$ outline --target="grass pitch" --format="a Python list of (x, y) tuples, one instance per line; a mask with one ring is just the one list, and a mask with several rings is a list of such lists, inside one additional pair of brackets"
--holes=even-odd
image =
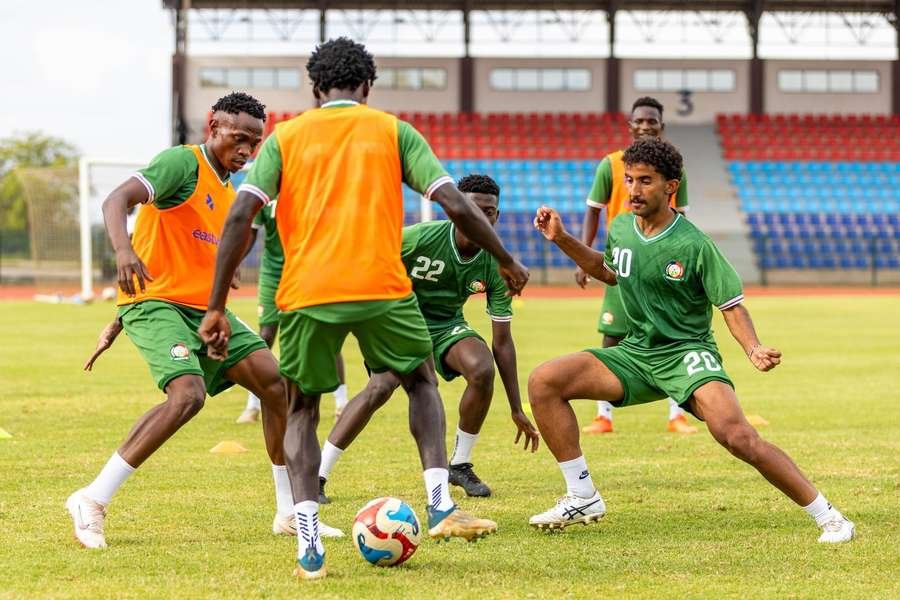
[[(785, 448), (832, 501), (857, 523), (858, 540), (838, 548), (816, 544), (818, 532), (808, 517), (749, 468), (729, 456), (704, 433), (683, 438), (665, 432), (666, 403), (616, 411), (616, 434), (583, 440), (583, 448), (610, 513), (601, 523), (550, 535), (530, 530), (527, 517), (550, 506), (565, 487), (547, 448), (532, 456), (512, 446), (514, 432), (499, 377), (494, 405), (473, 456), (478, 472), (495, 490), (491, 499), (475, 500), (453, 493), (463, 508), (499, 521), (500, 533), (476, 544), (423, 542), (414, 558), (398, 569), (380, 569), (364, 563), (348, 538), (327, 541), (329, 577), (321, 582), (297, 582), (291, 578), (296, 541), (270, 535), (275, 495), (259, 426), (234, 426), (246, 394), (236, 389), (209, 400), (205, 409), (137, 472), (114, 499), (107, 522), (107, 551), (85, 551), (75, 544), (64, 503), (68, 494), (92, 479), (139, 415), (162, 398), (135, 349), (124, 335), (88, 375), (79, 371), (101, 328), (113, 314), (112, 306), (53, 306), (7, 302), (0, 304), (0, 426), (15, 436), (0, 443), (0, 597), (371, 597), (490, 598), (639, 596), (644, 597), (899, 597), (898, 472), (900, 449), (900, 361), (896, 322), (897, 297), (757, 297), (747, 301), (763, 340), (785, 352), (785, 363), (769, 375), (755, 372), (716, 316), (721, 351), (746, 411), (770, 420), (762, 435)], [(424, 492), (416, 451), (407, 428), (405, 395), (397, 393), (340, 461), (328, 486), (335, 503), (323, 508), (322, 519), (349, 532), (355, 511), (374, 496), (393, 495), (406, 499), (424, 519)], [(597, 300), (526, 300), (514, 321), (523, 391), (528, 372), (542, 360), (596, 344)], [(351, 393), (359, 391), (366, 378), (353, 340), (345, 347)], [(448, 435), (456, 428), (456, 406), (463, 384), (441, 384), (448, 415)], [(236, 440), (251, 451), (235, 456), (213, 456), (208, 450), (221, 440)], [(249, 322), (255, 322), (253, 301), (241, 300), (232, 307)], [(320, 439), (332, 424), (333, 399), (325, 397)], [(468, 307), (473, 325), (490, 335), (480, 306)], [(594, 414), (593, 403), (575, 405), (583, 423)]]

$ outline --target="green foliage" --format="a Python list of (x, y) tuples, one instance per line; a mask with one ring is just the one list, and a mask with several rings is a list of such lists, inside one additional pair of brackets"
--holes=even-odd
[[(135, 348), (124, 334), (89, 374), (79, 371), (103, 325), (113, 317), (113, 307), (2, 303), (0, 319), (0, 427), (14, 434), (0, 448), (0, 597), (371, 598), (867, 598), (900, 598), (897, 564), (900, 421), (897, 417), (897, 332), (883, 321), (896, 311), (897, 297), (752, 297), (748, 303), (764, 341), (784, 351), (784, 364), (770, 374), (755, 373), (717, 316), (716, 325), (725, 366), (735, 382), (745, 411), (771, 421), (761, 434), (787, 451), (835, 504), (857, 523), (859, 539), (837, 548), (817, 544), (818, 530), (804, 513), (704, 433), (684, 437), (665, 433), (667, 407), (663, 402), (615, 411), (616, 434), (582, 439), (582, 447), (610, 511), (603, 522), (550, 536), (530, 530), (527, 517), (548, 508), (565, 489), (557, 466), (544, 445), (535, 456), (513, 448), (514, 434), (501, 384), (473, 456), (477, 472), (493, 487), (494, 497), (475, 500), (453, 493), (464, 509), (498, 520), (499, 533), (476, 544), (424, 542), (407, 564), (394, 570), (366, 566), (348, 538), (353, 515), (366, 501), (382, 494), (405, 498), (423, 519), (425, 498), (418, 457), (407, 426), (408, 401), (401, 391), (380, 411), (334, 469), (328, 490), (334, 502), (323, 509), (322, 520), (345, 531), (347, 538), (326, 541), (329, 577), (321, 582), (297, 582), (291, 576), (297, 541), (269, 533), (274, 507), (271, 475), (259, 426), (234, 425), (247, 394), (237, 389), (208, 400), (201, 413), (138, 470), (111, 503), (107, 525), (108, 550), (87, 552), (76, 545), (63, 505), (68, 494), (91, 481), (141, 413), (162, 400)], [(514, 319), (522, 388), (531, 369), (551, 357), (599, 344), (595, 328), (599, 300), (526, 300)], [(353, 338), (344, 346), (349, 389), (358, 393), (366, 378)], [(441, 383), (451, 444), (463, 382)], [(230, 457), (211, 455), (208, 449), (221, 440), (236, 440), (251, 451)], [(483, 304), (472, 302), (467, 312), (474, 327), (490, 335)], [(333, 399), (324, 396), (319, 437), (323, 441), (333, 421)], [(244, 298), (232, 306), (246, 321), (254, 323), (255, 302)], [(593, 402), (575, 402), (582, 425), (594, 415)]]
[(74, 165), (79, 155), (77, 148), (72, 144), (62, 139), (35, 131), (16, 134), (11, 137), (0, 139), (0, 230), (15, 231), (24, 231), (27, 227), (27, 208), (25, 195), (22, 184), (15, 170), (30, 167), (58, 167)]

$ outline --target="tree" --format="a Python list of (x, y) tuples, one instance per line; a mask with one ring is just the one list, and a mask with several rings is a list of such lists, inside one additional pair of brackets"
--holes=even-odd
[(73, 166), (80, 153), (74, 145), (65, 140), (36, 131), (15, 134), (7, 138), (0, 138), (0, 230), (11, 231), (27, 231), (27, 205), (21, 183), (16, 175), (16, 169), (30, 167)]

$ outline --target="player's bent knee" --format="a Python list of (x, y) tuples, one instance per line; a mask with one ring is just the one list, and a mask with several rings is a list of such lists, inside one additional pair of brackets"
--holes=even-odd
[(725, 428), (715, 436), (717, 440), (722, 445), (732, 454), (740, 459), (751, 463), (755, 462), (758, 456), (759, 443), (761, 439), (755, 429), (748, 424), (735, 424)]
[(492, 392), (495, 378), (495, 371), (492, 363), (481, 363), (466, 372), (466, 380), (468, 385), (486, 392)]
[(192, 382), (181, 382), (169, 385), (167, 402), (175, 411), (181, 421), (187, 421), (198, 413), (203, 407), (205, 403), (206, 391), (202, 382)]
[(540, 404), (554, 396), (556, 391), (552, 372), (545, 362), (544, 364), (538, 367), (529, 375), (528, 386), (529, 400), (532, 406)]

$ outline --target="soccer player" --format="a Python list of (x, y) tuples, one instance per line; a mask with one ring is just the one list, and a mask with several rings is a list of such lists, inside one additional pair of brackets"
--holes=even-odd
[(441, 206), (466, 237), (495, 257), (511, 293), (518, 293), (528, 281), (528, 271), (506, 251), (483, 213), (464, 199), (421, 135), (408, 124), (365, 104), (376, 77), (374, 60), (365, 47), (344, 37), (318, 45), (306, 65), (319, 106), (280, 124), (262, 146), (226, 222), (218, 254), (214, 287), (200, 332), (213, 356), (227, 357), (232, 327), (224, 310), (230, 279), (237, 268), (255, 213), (277, 195), (277, 222), (285, 253), (285, 267), (275, 300), (282, 313), (280, 324), (281, 371), (287, 381), (289, 403), (285, 453), (294, 495), (299, 541), (296, 575), (310, 580), (325, 577), (325, 552), (319, 536), (318, 506), (320, 449), (316, 436), (320, 395), (338, 388), (339, 382), (333, 358), (350, 332), (357, 338), (365, 361), (374, 372), (395, 371), (410, 397), (410, 428), (416, 440), (424, 469), (429, 533), (432, 538), (461, 537), (470, 540), (497, 530), (494, 522), (469, 516), (454, 505), (449, 494), (444, 415), (431, 357), (432, 343), (400, 256), (403, 213), (401, 187), (403, 182)]
[(772, 484), (804, 509), (823, 530), (819, 542), (845, 542), (853, 538), (855, 526), (824, 498), (783, 451), (762, 439), (746, 420), (723, 364), (710, 328), (712, 305), (721, 311), (728, 328), (756, 368), (767, 372), (781, 363), (781, 352), (761, 344), (743, 300), (741, 279), (710, 238), (669, 206), (669, 198), (677, 191), (683, 160), (675, 146), (654, 138), (634, 142), (623, 154), (631, 211), (614, 219), (603, 255), (575, 239), (565, 229), (557, 213), (546, 206), (539, 208), (534, 225), (591, 276), (620, 288), (628, 319), (627, 334), (620, 345), (570, 354), (542, 364), (529, 377), (529, 394), (532, 410), (544, 440), (560, 465), (568, 490), (553, 508), (531, 517), (530, 525), (540, 528), (556, 528), (599, 520), (605, 513), (605, 503), (595, 487), (579, 444), (579, 430), (570, 401), (576, 399), (608, 400), (624, 407), (671, 397), (705, 422), (712, 436), (731, 453), (754, 467)]
[[(459, 418), (454, 447), (449, 463), (449, 482), (463, 488), (468, 496), (481, 497), (491, 496), (491, 489), (474, 473), (471, 455), (490, 406), (493, 394), (495, 359), (508, 397), (512, 419), (517, 429), (515, 444), (525, 435), (524, 447), (537, 451), (539, 439), (537, 431), (522, 410), (516, 365), (516, 353), (511, 331), (511, 300), (494, 259), (466, 237), (452, 222), (444, 220), (416, 224), (403, 230), (401, 256), (431, 337), (434, 363), (437, 371), (446, 382), (462, 375), (467, 384), (459, 404)], [(343, 417), (336, 423), (323, 447), (319, 472), (320, 498), (325, 497), (325, 484), (335, 463), (376, 412), (402, 383), (393, 372), (374, 373), (366, 388), (350, 402)], [(482, 211), (493, 227), (499, 218), (499, 185), (487, 175), (468, 175), (457, 182), (457, 188)], [(463, 306), (472, 294), (486, 293), (488, 313), (492, 322), (492, 350), (464, 319)]]
[[(263, 401), (263, 429), (275, 481), (277, 510), (273, 525), (273, 533), (295, 534), (292, 496), (282, 449), (287, 410), (285, 392), (276, 361), (263, 340), (229, 311), (222, 312), (234, 331), (228, 342), (229, 358), (223, 362), (209, 358), (197, 333), (210, 291), (219, 236), (235, 193), (229, 178), (247, 161), (261, 140), (265, 116), (264, 107), (255, 99), (243, 93), (233, 93), (220, 99), (212, 108), (207, 141), (201, 146), (178, 146), (162, 152), (146, 167), (115, 189), (102, 205), (107, 231), (116, 253), (119, 287), (117, 320), (101, 333), (97, 349), (86, 366), (87, 370), (123, 327), (139, 350), (166, 400), (143, 415), (91, 484), (71, 494), (65, 505), (73, 518), (76, 539), (87, 548), (105, 548), (104, 521), (112, 497), (132, 473), (203, 407), (206, 394), (215, 395), (236, 383), (255, 392)], [(131, 241), (126, 230), (126, 212), (137, 204), (142, 204)]]
[[(252, 225), (250, 241), (248, 245), (248, 252), (256, 240), (258, 229), (265, 228), (265, 236), (259, 272), (258, 299), (259, 334), (269, 347), (273, 347), (278, 327), (279, 312), (275, 302), (275, 294), (280, 280), (284, 262), (284, 255), (275, 220), (276, 199), (257, 213)], [(247, 405), (236, 421), (239, 424), (257, 422), (260, 412), (260, 399), (252, 392), (248, 392)], [(341, 384), (334, 393), (335, 399), (335, 415), (339, 417), (348, 399), (344, 376), (344, 366), (340, 353), (336, 359)]]
[[(582, 231), (582, 243), (591, 247), (597, 233), (601, 211), (605, 208), (607, 231), (617, 215), (628, 211), (628, 191), (624, 181), (623, 151), (619, 150), (606, 156), (598, 166), (593, 184), (587, 199)], [(663, 105), (652, 97), (641, 97), (634, 102), (628, 124), (633, 140), (661, 138), (665, 128), (663, 120)], [(597, 330), (603, 335), (602, 347), (616, 346), (626, 335), (626, 317), (618, 288), (608, 286), (605, 291)], [(591, 434), (611, 433), (613, 429), (613, 406), (608, 402), (600, 400), (597, 404), (597, 414), (591, 423), (583, 428), (583, 432)], [(669, 410), (668, 431), (675, 433), (692, 434), (698, 432), (697, 428), (689, 423), (684, 412), (674, 400), (669, 399)], [(686, 174), (682, 173), (681, 184), (669, 201), (678, 213), (686, 211), (688, 206)], [(582, 268), (578, 267), (575, 273), (576, 282), (583, 288), (587, 285), (589, 278)]]

